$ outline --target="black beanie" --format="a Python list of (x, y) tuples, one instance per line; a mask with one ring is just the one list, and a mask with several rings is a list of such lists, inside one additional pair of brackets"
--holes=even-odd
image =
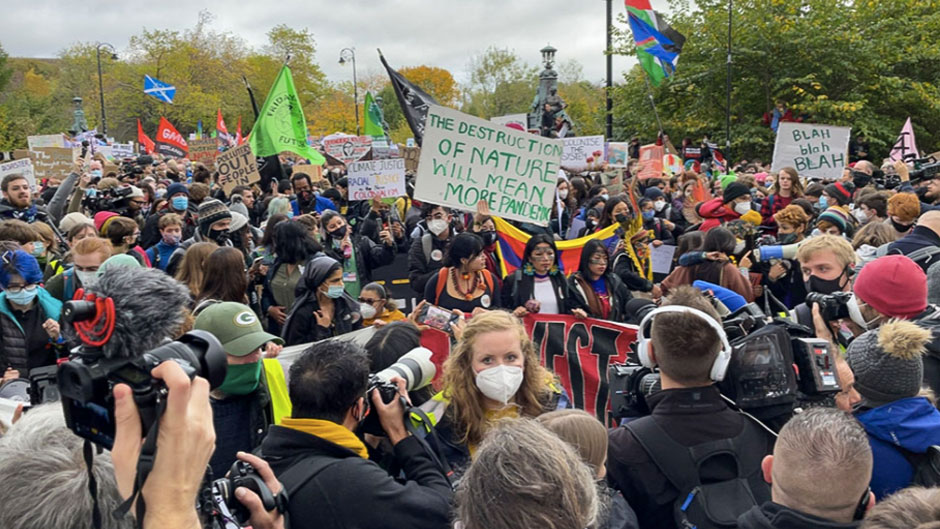
[(723, 190), (723, 203), (729, 203), (741, 196), (750, 195), (750, 192), (744, 184), (737, 182), (732, 182)]

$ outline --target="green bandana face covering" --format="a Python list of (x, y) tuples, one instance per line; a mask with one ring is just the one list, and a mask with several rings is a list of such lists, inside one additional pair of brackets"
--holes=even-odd
[(224, 381), (218, 388), (219, 391), (229, 395), (245, 395), (254, 391), (258, 386), (261, 374), (262, 364), (260, 361), (255, 363), (243, 364), (228, 364)]

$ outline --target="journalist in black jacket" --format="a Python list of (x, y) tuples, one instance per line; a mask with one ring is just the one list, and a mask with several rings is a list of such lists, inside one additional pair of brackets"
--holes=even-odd
[(368, 357), (362, 347), (351, 342), (313, 344), (290, 368), (289, 395), (293, 405), (291, 418), (285, 418), (281, 426), (273, 426), (262, 445), (263, 456), (290, 495), (289, 516), (293, 528), (341, 529), (448, 529), (452, 489), (445, 476), (417, 438), (407, 436), (403, 422), (404, 411), (398, 399), (386, 406), (375, 391), (371, 402), (394, 449), (393, 458), (405, 477), (401, 480), (395, 479), (369, 459), (366, 446), (352, 433), (367, 410), (362, 396), (366, 391), (369, 369)]

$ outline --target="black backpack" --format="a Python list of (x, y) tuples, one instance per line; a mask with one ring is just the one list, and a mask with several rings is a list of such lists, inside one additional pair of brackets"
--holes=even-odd
[[(769, 485), (762, 480), (761, 461), (768, 452), (767, 434), (750, 419), (745, 419), (743, 430), (737, 437), (708, 442), (690, 447), (677, 443), (649, 416), (630, 422), (624, 426), (632, 433), (665, 477), (679, 492), (674, 504), (674, 516), (677, 527), (681, 529), (736, 529), (738, 517), (755, 506), (770, 499)], [(730, 480), (702, 483), (700, 469), (705, 462), (715, 457), (731, 458), (736, 466), (736, 476)]]
[(911, 452), (899, 447), (899, 449), (914, 469), (914, 474), (911, 485), (931, 488), (940, 486), (940, 446), (935, 445), (928, 447), (926, 453), (922, 454)]

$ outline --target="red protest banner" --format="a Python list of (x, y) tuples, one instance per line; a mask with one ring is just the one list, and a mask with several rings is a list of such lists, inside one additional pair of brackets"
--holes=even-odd
[(158, 128), (156, 139), (156, 151), (161, 154), (182, 158), (188, 154), (188, 147), (187, 143), (183, 137), (165, 117), (161, 117)]

